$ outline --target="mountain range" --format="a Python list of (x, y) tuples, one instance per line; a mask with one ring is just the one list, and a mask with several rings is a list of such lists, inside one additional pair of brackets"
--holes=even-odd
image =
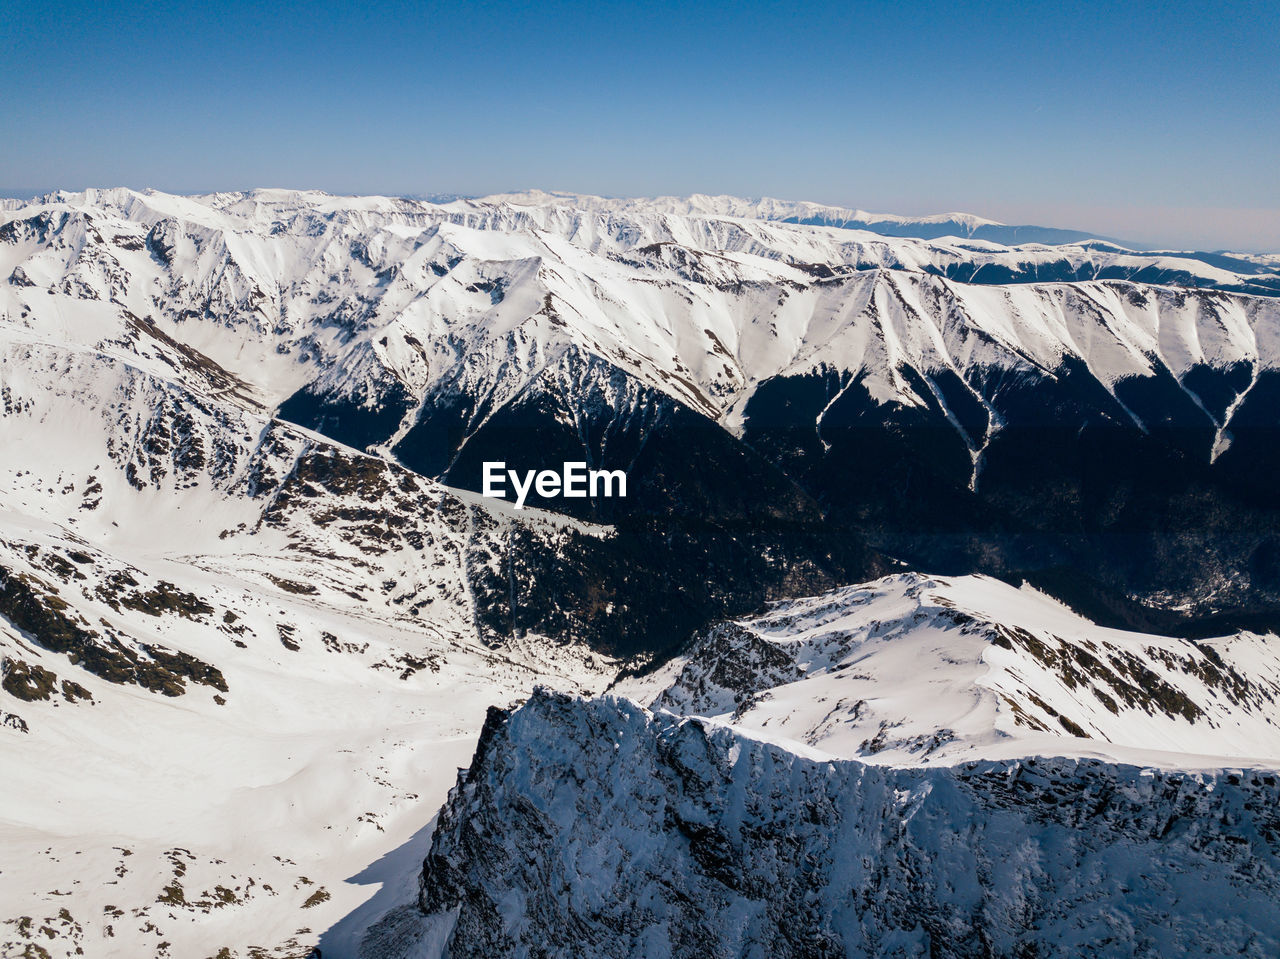
[[(566, 928), (600, 955), (1010, 955), (1202, 953), (1272, 955), (1280, 936), (1264, 905), (1275, 893), (1280, 597), (1280, 260), (1263, 256), (1134, 250), (1104, 238), (951, 215), (913, 220), (808, 204), (706, 197), (623, 200), (537, 192), (443, 202), (277, 190), (189, 197), (114, 188), (0, 203), (0, 646), (4, 655), (2, 844), (0, 955), (302, 956), (318, 940), (327, 956), (534, 955), (570, 948)], [(628, 473), (627, 498), (574, 500), (531, 494), (529, 509), (480, 496), (485, 461), (525, 472), (576, 461)], [(1190, 885), (1143, 886), (1122, 930), (1113, 921), (1136, 877), (1172, 870), (1216, 891), (1200, 911), (1165, 929)], [(994, 842), (979, 864), (945, 838), (964, 821)], [(1135, 848), (1133, 876), (1086, 889), (1120, 848)], [(1244, 896), (1241, 918), (1216, 927), (1213, 903)], [(934, 869), (978, 877), (944, 896)]]

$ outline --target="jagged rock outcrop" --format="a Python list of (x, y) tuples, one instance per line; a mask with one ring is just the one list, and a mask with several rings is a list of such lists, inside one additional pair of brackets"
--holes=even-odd
[(996, 957), (1271, 956), (1280, 948), (1280, 812), (1280, 778), (1254, 769), (1195, 774), (1081, 760), (1033, 758), (928, 769), (895, 768), (803, 757), (787, 749), (614, 699), (588, 701), (540, 691), (513, 714), (491, 713), (474, 760), (445, 805), (423, 871), (418, 902), (424, 917), (409, 936), (403, 913), (387, 926), (420, 951), (391, 952), (377, 929), (366, 942), (364, 956), (502, 957), (507, 956), (653, 957)]

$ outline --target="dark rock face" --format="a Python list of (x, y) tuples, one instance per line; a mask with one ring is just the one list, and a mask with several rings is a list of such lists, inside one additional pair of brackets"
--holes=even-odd
[[(1009, 366), (896, 370), (920, 404), (876, 401), (860, 374), (823, 367), (805, 375), (775, 377), (758, 385), (745, 407), (741, 436), (599, 357), (571, 348), (546, 365), (514, 398), (458, 386), (426, 396), (392, 452), (406, 467), (465, 489), (482, 490), (484, 461), (500, 461), (522, 474), (572, 461), (628, 472), (627, 499), (543, 499), (532, 491), (526, 504), (617, 527), (617, 536), (594, 573), (603, 603), (652, 606), (645, 583), (674, 583), (688, 614), (661, 617), (662, 640), (622, 639), (620, 648), (665, 647), (719, 616), (745, 613), (767, 599), (869, 578), (892, 568), (886, 557), (944, 574), (983, 573), (1035, 583), (1104, 625), (1200, 636), (1242, 628), (1267, 629), (1280, 625), (1280, 576), (1269, 557), (1280, 541), (1280, 499), (1271, 480), (1280, 470), (1280, 376), (1245, 363), (1194, 367), (1180, 380), (1153, 358), (1153, 374), (1105, 386), (1081, 360), (1067, 357), (1052, 371), (1012, 358)], [(299, 393), (280, 414), (360, 448), (386, 443), (396, 434), (411, 404), (397, 384), (364, 406), (350, 398)], [(624, 557), (635, 574), (620, 577), (609, 568)], [(513, 563), (533, 562), (525, 551)]]
[(832, 588), (864, 563), (875, 568), (855, 544), (836, 543), (819, 527), (793, 526), (784, 539), (776, 527), (757, 530), (679, 519), (660, 520), (642, 517), (620, 521), (614, 534), (604, 540), (587, 534), (568, 533), (559, 551), (549, 551), (535, 532), (514, 529), (496, 577), (481, 570), (472, 584), (479, 598), (488, 595), (480, 615), (494, 633), (539, 632), (552, 637), (574, 637), (614, 655), (669, 654), (709, 621), (747, 613), (772, 600)]
[[(555, 637), (576, 636), (612, 653), (668, 653), (708, 622), (752, 611), (768, 600), (815, 592), (884, 572), (884, 565), (854, 530), (830, 528), (817, 502), (778, 467), (700, 413), (643, 384), (610, 363), (571, 350), (513, 401), (491, 408), (490, 398), (454, 393), (429, 399), (393, 452), (406, 467), (464, 489), (481, 491), (484, 461), (500, 461), (520, 474), (578, 460), (592, 469), (623, 469), (629, 477), (627, 498), (543, 499), (532, 489), (526, 503), (615, 528), (609, 537), (570, 533), (565, 548), (547, 551), (535, 532), (513, 531), (497, 578), (480, 569), (475, 582), (489, 601), (480, 612), (484, 627), (493, 635), (534, 630)], [(337, 400), (311, 406), (303, 424), (326, 431)], [(360, 434), (353, 446), (386, 442), (396, 425), (387, 419), (378, 432)], [(297, 396), (280, 413), (297, 415), (303, 404)], [(366, 412), (363, 423), (374, 423), (377, 414)]]
[[(226, 692), (228, 687), (220, 670), (186, 653), (146, 643), (127, 645), (106, 626), (96, 630), (45, 584), (0, 567), (0, 614), (43, 649), (68, 655), (70, 662), (107, 681), (118, 684), (133, 684), (171, 697), (185, 693), (188, 682), (204, 685)], [(213, 610), (192, 594), (175, 591), (166, 583), (149, 593), (127, 592), (128, 582), (111, 581), (105, 586), (101, 598), (158, 616), (164, 611), (173, 611), (191, 618)], [(54, 690), (56, 675), (43, 667), (18, 661), (6, 672), (3, 688), (21, 699), (48, 699)], [(61, 687), (68, 701), (93, 698), (76, 683), (64, 680)]]
[(387, 383), (381, 393), (356, 398), (327, 395), (308, 386), (294, 394), (279, 407), (278, 414), (281, 419), (312, 429), (346, 445), (362, 450), (385, 439), (394, 433), (403, 417), (412, 406), (412, 401), (400, 383)]
[(1233, 413), (1226, 450), (1213, 459), (1217, 433), (1213, 419), (1250, 384), (1248, 369), (1196, 367), (1181, 387), (1162, 367), (1153, 378), (1121, 381), (1112, 396), (1077, 362), (1052, 371), (967, 371), (967, 384), (948, 369), (915, 391), (927, 402), (920, 409), (877, 404), (857, 381), (829, 372), (765, 382), (747, 406), (744, 442), (775, 463), (825, 508), (830, 523), (861, 534), (871, 547), (921, 568), (947, 573), (984, 572), (1015, 582), (1026, 578), (1104, 624), (1191, 635), (1274, 626), (1280, 599), (1270, 555), (1280, 536), (1280, 501), (1270, 480), (1280, 463), (1280, 410), (1273, 373), (1261, 374)]
[[(1092, 761), (1032, 759), (929, 769), (900, 769), (802, 759), (784, 750), (613, 700), (583, 701), (541, 692), (513, 714), (491, 711), (478, 751), (443, 810), (420, 881), (418, 938), (452, 959), (511, 956), (878, 956), (993, 957), (1272, 956), (1280, 949), (1280, 817), (1280, 779), (1258, 772), (1199, 775), (1159, 772)], [(379, 956), (376, 930), (364, 954)]]

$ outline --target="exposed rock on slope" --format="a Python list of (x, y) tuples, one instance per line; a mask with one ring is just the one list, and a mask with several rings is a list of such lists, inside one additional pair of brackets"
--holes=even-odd
[(651, 706), (620, 698), (583, 699), (542, 691), (515, 712), (492, 710), (475, 755), (439, 817), (414, 904), (391, 914), (369, 933), (364, 959), (550, 955), (627, 956), (1103, 957), (1271, 954), (1280, 944), (1280, 917), (1271, 904), (1280, 889), (1280, 725), (1280, 650), (1274, 636), (1240, 635), (1201, 643), (1099, 628), (1036, 592), (981, 578), (948, 579), (911, 573), (774, 606), (759, 616), (714, 627), (671, 663), (612, 687)]
[[(621, 503), (541, 502), (592, 521), (616, 523), (633, 556), (649, 556), (664, 538), (688, 541), (675, 555), (687, 572), (698, 553), (732, 555), (726, 595), (699, 597), (660, 628), (676, 634), (767, 599), (882, 573), (874, 552), (933, 570), (1028, 578), (1113, 624), (1201, 635), (1276, 622), (1280, 603), (1280, 505), (1267, 478), (1279, 470), (1277, 299), (1274, 267), (1266, 259), (1141, 253), (1097, 243), (1007, 246), (971, 238), (990, 224), (971, 217), (953, 221), (964, 237), (903, 238), (785, 220), (847, 221), (854, 211), (705, 197), (679, 201), (617, 201), (535, 194), (441, 203), (275, 191), (188, 198), (113, 190), (55, 195), (4, 211), (0, 231), (0, 294), (7, 327), (25, 337), (127, 358), (248, 407), (279, 408), (282, 417), (456, 486), (479, 490), (481, 462), (499, 458), (521, 472), (568, 458), (631, 471), (638, 496)], [(736, 552), (744, 528), (763, 535)], [(778, 515), (801, 517), (799, 537)], [(889, 232), (899, 217), (865, 224)], [(790, 555), (762, 561), (780, 543)]]
[(616, 700), (583, 701), (540, 692), (514, 715), (492, 714), (476, 756), (442, 813), (422, 877), (419, 905), (428, 918), (413, 924), (403, 912), (369, 937), (363, 956), (486, 957), (571, 954), (597, 957), (866, 956), (1021, 957), (1213, 955), (1271, 956), (1280, 946), (1280, 921), (1273, 904), (1280, 891), (1280, 780), (1256, 771), (1204, 774), (1161, 772), (1084, 760), (1025, 759), (928, 769), (889, 768), (812, 757)]
[(683, 654), (653, 673), (617, 683), (614, 690), (659, 709), (711, 718), (767, 740), (783, 737), (835, 756), (884, 763), (951, 763), (974, 758), (1016, 758), (1031, 754), (1104, 756), (1120, 761), (1183, 764), (1233, 762), (1280, 762), (1280, 644), (1273, 635), (1241, 634), (1198, 642), (1101, 628), (1037, 592), (978, 577), (947, 578), (908, 573), (806, 599), (778, 602), (760, 616), (711, 628)]

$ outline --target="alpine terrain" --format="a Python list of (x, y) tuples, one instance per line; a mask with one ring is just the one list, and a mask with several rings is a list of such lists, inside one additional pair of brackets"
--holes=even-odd
[[(954, 214), (912, 219), (811, 204), (704, 196), (634, 200), (536, 192), (442, 202), (273, 190), (188, 197), (111, 188), (0, 204), (0, 957), (36, 957), (348, 957), (1033, 957), (1280, 955), (1280, 381), (1280, 256), (1138, 249), (1117, 239)], [(626, 496), (483, 496), (486, 462), (523, 474), (573, 463), (626, 474)]]

